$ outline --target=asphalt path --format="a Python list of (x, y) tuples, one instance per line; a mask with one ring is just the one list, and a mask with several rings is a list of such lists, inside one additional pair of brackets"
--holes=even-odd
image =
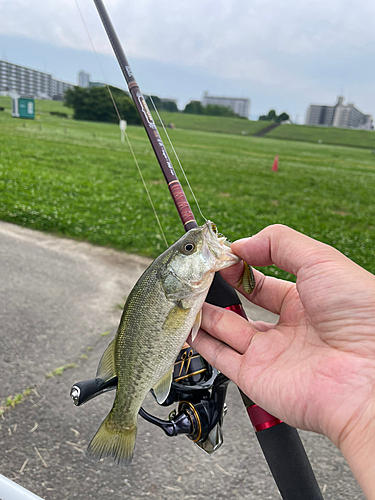
[[(206, 455), (185, 437), (167, 438), (163, 432), (140, 419), (134, 460), (129, 469), (120, 468), (109, 460), (94, 462), (85, 457), (84, 450), (111, 407), (114, 393), (107, 393), (78, 408), (73, 405), (69, 396), (70, 387), (76, 382), (94, 377), (99, 359), (115, 332), (121, 315), (120, 306), (150, 260), (104, 248), (59, 238), (0, 222), (0, 403), (30, 388), (30, 393), (21, 403), (6, 411), (0, 421), (0, 473), (47, 500), (90, 499), (207, 499), (281, 499), (271, 476), (235, 386), (231, 383), (227, 400), (228, 410), (224, 426), (224, 445), (210, 457)], [(325, 499), (365, 499), (341, 454), (325, 437), (301, 431), (300, 433)], [(159, 407), (149, 396), (144, 405), (145, 409), (165, 419), (172, 408)], [(254, 319), (273, 320), (272, 314), (245, 303), (247, 314)], [(58, 368), (72, 364), (60, 375), (45, 377)]]

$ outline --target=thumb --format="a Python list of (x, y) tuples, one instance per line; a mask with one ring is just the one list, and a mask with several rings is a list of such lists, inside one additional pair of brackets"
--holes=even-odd
[(275, 265), (281, 269), (297, 276), (300, 269), (306, 266), (311, 266), (320, 262), (329, 260), (338, 254), (345, 258), (342, 254), (333, 248), (323, 243), (317, 241), (284, 225), (273, 225), (267, 227), (252, 237), (239, 240), (233, 243), (231, 246), (233, 252), (245, 261), (254, 266), (264, 266)]

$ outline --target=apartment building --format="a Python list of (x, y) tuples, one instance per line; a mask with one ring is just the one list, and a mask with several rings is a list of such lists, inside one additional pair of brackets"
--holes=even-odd
[(247, 118), (249, 117), (250, 107), (250, 100), (246, 98), (221, 97), (215, 96), (211, 96), (206, 92), (204, 92), (202, 100), (202, 104), (204, 107), (208, 105), (215, 105), (227, 107), (231, 108), (234, 112), (240, 116)]
[(13, 93), (24, 96), (42, 99), (63, 99), (65, 91), (69, 88), (74, 88), (72, 84), (59, 80), (53, 78), (51, 74), (43, 72), (0, 60), (0, 93), (4, 94)]
[(373, 129), (373, 120), (372, 115), (363, 113), (357, 109), (353, 103), (344, 104), (344, 98), (339, 96), (335, 105), (310, 105), (307, 111), (305, 123), (307, 125), (329, 126), (341, 128), (346, 128), (365, 129), (369, 130)]

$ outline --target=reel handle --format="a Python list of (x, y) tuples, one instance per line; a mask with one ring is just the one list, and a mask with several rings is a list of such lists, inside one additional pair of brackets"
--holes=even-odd
[[(166, 435), (171, 437), (181, 434), (193, 435), (198, 424), (194, 419), (194, 415), (189, 412), (181, 411), (173, 418), (168, 421), (162, 420), (148, 413), (142, 407), (139, 411), (140, 416), (149, 422), (163, 429)], [(79, 406), (96, 397), (105, 392), (113, 390), (117, 388), (117, 377), (114, 378), (106, 382), (98, 378), (88, 380), (75, 383), (71, 388), (70, 395), (73, 401), (74, 405)]]
[(71, 387), (70, 395), (73, 401), (74, 405), (79, 406), (99, 395), (105, 392), (113, 390), (117, 387), (117, 377), (115, 377), (110, 380), (106, 382), (99, 378), (92, 379), (85, 381), (78, 382)]

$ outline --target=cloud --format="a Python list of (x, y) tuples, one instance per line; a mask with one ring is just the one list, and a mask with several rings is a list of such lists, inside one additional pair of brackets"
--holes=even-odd
[[(287, 87), (288, 91), (314, 91), (328, 85), (332, 93), (337, 92), (337, 86), (360, 87), (373, 71), (370, 67), (375, 53), (375, 2), (364, 0), (354, 5), (352, 0), (283, 0), (178, 0), (138, 0), (132, 3), (119, 0), (106, 0), (105, 3), (129, 59), (136, 58), (153, 60), (188, 68), (199, 68), (220, 78), (273, 88)], [(15, 0), (10, 1), (0, 0), (0, 34), (23, 36), (61, 47), (77, 48), (91, 51), (91, 45), (84, 28), (74, 0), (51, 2), (44, 0)], [(78, 0), (96, 49), (101, 54), (113, 54), (93, 3)]]

